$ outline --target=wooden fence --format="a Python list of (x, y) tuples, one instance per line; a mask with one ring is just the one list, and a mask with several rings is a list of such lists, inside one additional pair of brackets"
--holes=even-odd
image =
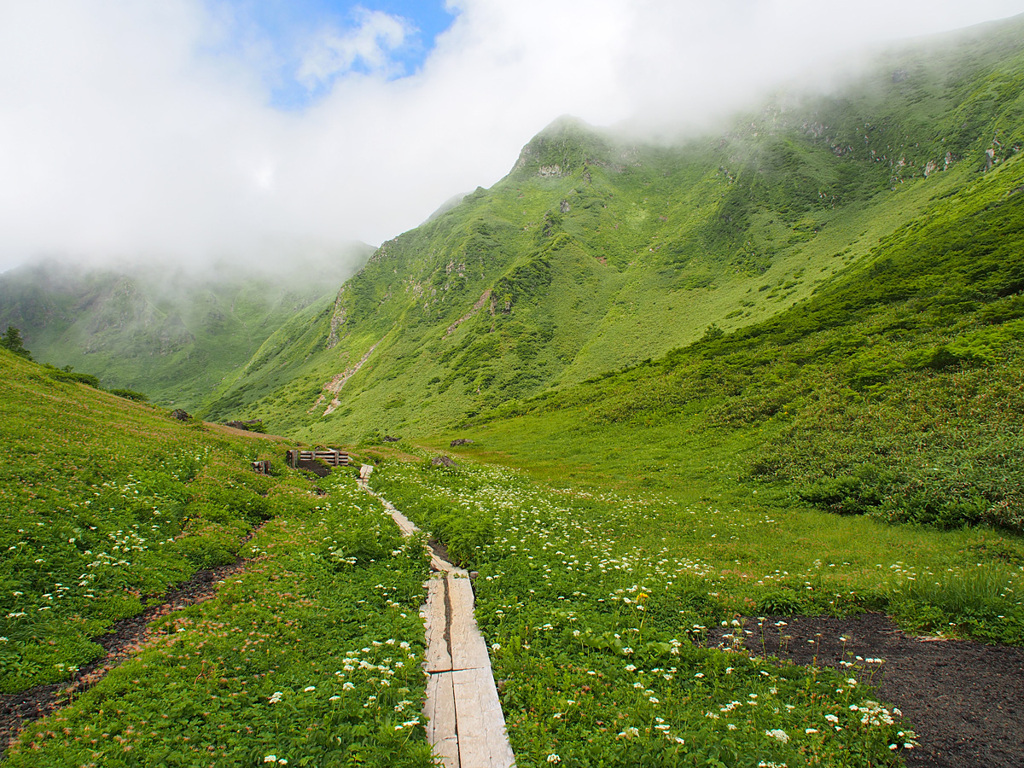
[(312, 462), (316, 460), (320, 460), (332, 466), (347, 466), (349, 463), (349, 455), (345, 452), (334, 450), (289, 450), (287, 453), (287, 459), (290, 465), (295, 468), (302, 462)]

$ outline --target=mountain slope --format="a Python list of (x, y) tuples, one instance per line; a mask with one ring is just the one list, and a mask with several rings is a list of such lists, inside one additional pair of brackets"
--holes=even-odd
[(861, 264), (805, 302), (762, 323), (670, 353), (661, 359), (495, 411), (471, 431), (477, 443), (513, 462), (555, 468), (565, 478), (597, 474), (669, 489), (697, 483), (711, 490), (737, 476), (779, 487), (788, 506), (799, 499), (841, 514), (870, 513), (888, 521), (924, 523), (947, 528), (984, 524), (1024, 533), (1024, 380), (1021, 375), (1024, 335), (1024, 156), (1014, 157), (883, 240)]
[(199, 275), (136, 266), (121, 270), (77, 267), (53, 261), (30, 264), (0, 276), (0, 327), (18, 326), (35, 358), (61, 367), (68, 366), (99, 376), (106, 386), (130, 388), (147, 394), (155, 401), (190, 409), (197, 408), (223, 378), (247, 361), (270, 334), (299, 311), (329, 296), (331, 286), (351, 273), (352, 259), (359, 265), (370, 252), (369, 246), (359, 246), (348, 257), (339, 252), (337, 263), (285, 260), (292, 271), (276, 274), (259, 270), (218, 269)]
[(208, 410), (212, 415), (260, 415), (277, 428), (317, 439), (411, 430), (421, 433), (460, 422), (477, 412), (643, 361), (700, 339), (708, 329), (730, 331), (760, 322), (808, 297), (870, 253), (879, 241), (1016, 154), (1023, 142), (1024, 22), (1017, 19), (885, 55), (875, 71), (832, 96), (801, 99), (783, 96), (757, 114), (738, 119), (728, 133), (671, 147), (647, 145), (601, 133), (567, 117), (558, 120), (526, 146), (510, 175), (489, 190), (478, 189), (454, 208), (382, 246), (359, 274), (344, 285), (333, 304), (272, 336), (242, 372), (219, 391)]

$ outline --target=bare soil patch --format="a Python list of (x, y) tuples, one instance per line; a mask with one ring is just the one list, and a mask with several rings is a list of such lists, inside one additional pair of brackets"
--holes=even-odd
[[(970, 641), (914, 637), (903, 632), (885, 615), (870, 613), (851, 618), (766, 616), (764, 622), (748, 618), (742, 627), (745, 648), (753, 655), (773, 656), (802, 665), (815, 665), (853, 671), (840, 662), (855, 662), (859, 679), (878, 685), (882, 701), (898, 707), (916, 732), (920, 746), (903, 754), (910, 768), (1020, 768), (1024, 763), (1024, 648), (992, 646)], [(708, 642), (727, 646), (733, 641), (725, 636), (736, 629), (717, 627)], [(883, 659), (884, 663), (866, 663), (865, 659)]]

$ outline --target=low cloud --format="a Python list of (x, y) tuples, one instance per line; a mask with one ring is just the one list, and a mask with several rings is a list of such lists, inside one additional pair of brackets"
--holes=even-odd
[(132, 0), (53, 0), (0, 5), (0, 270), (41, 254), (65, 254), (81, 259), (138, 258), (186, 263), (266, 252), (266, 242), (362, 240), (376, 244), (419, 223), (453, 194), (492, 184), (511, 168), (522, 145), (556, 116), (569, 112), (597, 125), (630, 123), (665, 131), (702, 124), (807, 71), (833, 71), (848, 64), (866, 44), (941, 31), (1021, 12), (1022, 2), (869, 1), (840, 7), (809, 0), (519, 0), (449, 0), (456, 19), (417, 72), (397, 77), (396, 55), (416, 37), (409, 21), (374, 11), (360, 12), (350, 29), (321, 29), (307, 37), (301, 67), (287, 75), (319, 91), (319, 98), (299, 112), (272, 106), (274, 53), (268, 41), (254, 37), (241, 52), (224, 45), (238, 30), (240, 20), (198, 0), (139, 3)]

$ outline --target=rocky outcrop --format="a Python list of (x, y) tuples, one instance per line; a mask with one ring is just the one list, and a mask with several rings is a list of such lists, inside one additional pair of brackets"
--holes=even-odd
[(343, 301), (346, 289), (343, 285), (337, 295), (331, 318), (329, 335), (326, 344), (326, 349), (332, 349), (339, 342), (338, 328), (344, 324), (347, 318), (347, 311), (343, 305)]
[(492, 293), (491, 289), (487, 289), (475, 303), (469, 312), (457, 320), (448, 327), (445, 334), (446, 337), (450, 336), (462, 323), (470, 319), (484, 307), (490, 299)]

